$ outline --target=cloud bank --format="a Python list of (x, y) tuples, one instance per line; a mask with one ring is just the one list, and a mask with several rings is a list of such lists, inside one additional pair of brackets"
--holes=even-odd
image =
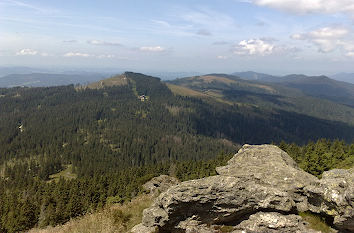
[(346, 56), (354, 57), (354, 33), (348, 29), (343, 27), (325, 27), (314, 30), (305, 33), (295, 34), (290, 37), (296, 40), (304, 40), (312, 44), (317, 47), (318, 51), (322, 53), (329, 53), (339, 49), (339, 50), (343, 50)]
[(326, 14), (343, 13), (354, 13), (354, 0), (249, 0), (249, 2), (253, 3), (260, 6), (264, 6), (295, 13), (305, 14), (310, 13), (322, 13)]
[(140, 51), (149, 52), (162, 52), (166, 51), (166, 49), (160, 46), (144, 46), (139, 48)]
[(92, 45), (105, 46), (122, 46), (121, 44), (116, 42), (112, 42), (97, 40), (88, 40), (87, 43)]
[(38, 54), (38, 51), (32, 49), (26, 48), (27, 49), (23, 49), (17, 52), (16, 55), (19, 56), (36, 55)]

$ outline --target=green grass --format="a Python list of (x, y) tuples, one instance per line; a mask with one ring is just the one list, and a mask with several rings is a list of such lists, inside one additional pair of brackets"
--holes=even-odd
[(86, 87), (92, 89), (101, 89), (105, 87), (118, 86), (123, 86), (128, 84), (128, 81), (125, 75), (118, 75), (110, 78), (105, 79), (100, 81), (88, 84)]
[(303, 219), (305, 221), (309, 223), (309, 228), (319, 231), (320, 231), (323, 233), (332, 233), (337, 232), (331, 228), (326, 222), (324, 218), (318, 215), (308, 212), (300, 212), (299, 214)]
[(226, 233), (231, 232), (234, 230), (234, 226), (228, 226), (224, 225), (222, 226), (221, 226), (220, 230), (222, 233)]
[(71, 165), (67, 165), (65, 169), (55, 174), (50, 175), (49, 178), (50, 178), (49, 182), (53, 181), (58, 182), (60, 178), (61, 177), (65, 179), (66, 180), (76, 179), (77, 177), (77, 176), (73, 171), (72, 165), (70, 164)]

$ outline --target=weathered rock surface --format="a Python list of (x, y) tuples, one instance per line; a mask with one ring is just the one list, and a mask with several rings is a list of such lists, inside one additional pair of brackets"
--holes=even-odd
[(314, 233), (319, 232), (309, 228), (307, 222), (303, 221), (301, 217), (293, 214), (287, 215), (283, 215), (279, 213), (270, 212), (264, 213), (266, 212), (259, 212), (250, 216), (248, 220), (243, 221), (235, 227), (235, 230), (231, 233), (240, 233), (244, 232), (251, 233), (266, 232), (272, 233), (279, 232), (286, 233), (299, 232)]
[(310, 211), (332, 217), (334, 226), (344, 232), (353, 230), (353, 170), (335, 170), (325, 173), (320, 180), (298, 168), (297, 164), (292, 160), (290, 156), (276, 146), (268, 145), (255, 146), (245, 145), (239, 151), (228, 163), (227, 166), (216, 168), (219, 175), (196, 180), (187, 181), (170, 188), (159, 196), (151, 207), (144, 210), (142, 224), (132, 231), (141, 233), (152, 232), (158, 228), (158, 232), (220, 232), (217, 227), (223, 225), (234, 226), (235, 232), (310, 232), (299, 216), (295, 215), (300, 211)]
[(348, 170), (338, 169), (331, 170), (323, 173), (322, 178), (318, 183), (305, 187), (305, 193), (308, 198), (308, 208), (310, 211), (334, 218), (333, 224), (340, 230), (345, 231), (354, 232), (354, 168)]
[(158, 194), (165, 191), (172, 186), (179, 184), (180, 182), (177, 178), (165, 175), (160, 175), (160, 176), (152, 178), (152, 179), (143, 185), (144, 190), (145, 190), (150, 193), (154, 194)]

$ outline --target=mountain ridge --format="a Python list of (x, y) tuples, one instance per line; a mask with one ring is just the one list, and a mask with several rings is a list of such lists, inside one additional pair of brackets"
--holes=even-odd
[[(204, 97), (231, 104), (244, 105), (273, 109), (279, 109), (297, 112), (325, 119), (340, 119), (353, 124), (354, 110), (351, 104), (354, 97), (354, 89), (351, 85), (336, 81), (323, 76), (313, 77), (309, 77), (302, 75), (293, 75), (289, 76), (281, 83), (262, 82), (254, 80), (245, 80), (241, 79), (237, 76), (224, 74), (212, 74), (208, 75), (188, 77), (165, 82), (165, 83), (176, 85), (184, 88), (185, 93), (180, 89), (178, 93), (186, 94), (191, 93), (196, 97), (198, 92), (200, 98)], [(286, 80), (295, 80), (287, 83)], [(315, 88), (319, 88), (318, 92)]]

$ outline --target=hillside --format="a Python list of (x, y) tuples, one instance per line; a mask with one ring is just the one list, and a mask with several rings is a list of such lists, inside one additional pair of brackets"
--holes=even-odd
[[(130, 201), (120, 204), (110, 202), (101, 210), (73, 219), (66, 223), (55, 227), (50, 226), (42, 229), (36, 228), (31, 230), (30, 233), (62, 233), (83, 232), (87, 233), (106, 232), (130, 232), (135, 224), (133, 231), (141, 233), (148, 233), (150, 224), (154, 223), (155, 227), (168, 227), (151, 219), (151, 208), (148, 207), (153, 204), (153, 200), (159, 195), (163, 197), (172, 197), (173, 203), (167, 212), (171, 220), (177, 222), (192, 213), (197, 216), (202, 214), (203, 218), (188, 221), (182, 226), (191, 228), (196, 231), (217, 232), (229, 232), (237, 227), (257, 227), (257, 232), (268, 232), (266, 217), (258, 226), (255, 217), (261, 215), (265, 204), (269, 203), (273, 211), (266, 210), (264, 216), (271, 217), (272, 224), (268, 226), (276, 232), (282, 232), (286, 229), (293, 233), (295, 227), (303, 228), (302, 232), (310, 232), (314, 230), (326, 233), (336, 232), (330, 227), (340, 227), (342, 232), (346, 232), (344, 228), (351, 225), (344, 226), (338, 220), (343, 221), (350, 216), (335, 217), (337, 226), (334, 226), (333, 215), (343, 214), (343, 204), (349, 205), (344, 200), (339, 207), (330, 195), (322, 207), (323, 214), (332, 215), (328, 219), (309, 211), (305, 212), (305, 208), (309, 208), (313, 211), (317, 211), (311, 202), (313, 202), (312, 193), (304, 193), (298, 189), (295, 195), (292, 190), (295, 179), (296, 185), (317, 184), (321, 181), (321, 187), (317, 187), (319, 195), (323, 195), (324, 187), (329, 184), (330, 193), (336, 193), (342, 196), (351, 186), (340, 185), (339, 181), (354, 182), (349, 178), (354, 174), (344, 170), (328, 170), (334, 168), (349, 168), (354, 165), (352, 145), (346, 145), (338, 141), (331, 142), (324, 140), (320, 140), (315, 143), (301, 147), (282, 143), (280, 147), (290, 155), (273, 146), (266, 145), (258, 146), (245, 145), (241, 151), (230, 160), (232, 156), (228, 156), (216, 163), (212, 161), (204, 162), (204, 166), (197, 165), (175, 174), (181, 181), (187, 181), (180, 184), (183, 188), (179, 189), (173, 186), (180, 182), (174, 178), (163, 175), (154, 178), (142, 186), (145, 191)], [(238, 208), (248, 207), (254, 205), (262, 205), (262, 207), (239, 212), (243, 217), (241, 221), (228, 221), (216, 222), (210, 219), (210, 215), (217, 214), (210, 206), (214, 199), (221, 197), (224, 204), (220, 209), (232, 211), (236, 211), (228, 198), (227, 192), (232, 197), (236, 196), (244, 201)], [(278, 202), (288, 197), (303, 201), (309, 199), (309, 203), (296, 204), (299, 211), (292, 210), (284, 216), (284, 207)], [(244, 193), (259, 187), (267, 191), (267, 200), (274, 198), (278, 201), (264, 201), (262, 194), (249, 194), (245, 198)], [(234, 184), (245, 188), (230, 190), (230, 181), (236, 177), (242, 180)], [(324, 178), (320, 180), (300, 169), (313, 173), (319, 171)], [(337, 208), (338, 212), (326, 212), (326, 205), (330, 202), (331, 208)], [(201, 184), (205, 182), (209, 180), (208, 187), (219, 187), (218, 189), (212, 188), (205, 189)], [(181, 196), (185, 198), (184, 202), (188, 202), (188, 211), (180, 201)], [(190, 208), (196, 202), (189, 202), (192, 198), (198, 202), (199, 208)], [(272, 195), (280, 189), (287, 195)], [(177, 215), (171, 214), (181, 208), (184, 212)], [(153, 216), (159, 215), (158, 208), (154, 208)], [(253, 183), (253, 177), (258, 177), (257, 185)], [(252, 216), (244, 215), (248, 211), (252, 211)], [(188, 181), (191, 177), (203, 179)], [(327, 154), (333, 154), (333, 158), (328, 158)], [(221, 175), (216, 176), (215, 168)], [(276, 173), (268, 173), (275, 168)], [(171, 187), (171, 191), (166, 194), (166, 190)], [(220, 167), (215, 167), (227, 165), (227, 169)], [(278, 219), (276, 226), (273, 219)], [(315, 200), (323, 201), (322, 197)], [(301, 168), (297, 168), (296, 161)], [(185, 165), (178, 166), (178, 170)], [(252, 151), (252, 157), (248, 155)], [(225, 182), (219, 181), (225, 178)], [(143, 224), (139, 224), (143, 218)], [(218, 183), (209, 182), (214, 180)], [(212, 193), (213, 198), (209, 198)], [(147, 212), (142, 211), (147, 208)]]
[(328, 99), (336, 102), (348, 105), (354, 107), (354, 84), (347, 83), (334, 80), (329, 78), (325, 76), (310, 76), (312, 77), (301, 75), (291, 75), (283, 77), (282, 85), (300, 90), (305, 94), (310, 96)]
[[(236, 76), (219, 74), (217, 75), (213, 74), (211, 75), (191, 77), (169, 81), (167, 85), (176, 85), (183, 88), (184, 92), (174, 87), (172, 90), (177, 94), (187, 95), (193, 91), (193, 97), (199, 93), (199, 97), (208, 97), (224, 103), (235, 104), (238, 106), (246, 106), (259, 108), (266, 112), (270, 110), (292, 112), (301, 114), (326, 120), (340, 121), (345, 123), (354, 124), (354, 108), (342, 103), (315, 95), (315, 93), (307, 93), (298, 86), (292, 85), (295, 80), (287, 85), (287, 83), (270, 83), (242, 80)], [(313, 89), (320, 85), (320, 82), (315, 82)], [(346, 97), (343, 102), (347, 103), (352, 100)], [(353, 92), (347, 91), (351, 95)], [(335, 89), (335, 86), (329, 86)]]
[[(24, 231), (35, 226), (42, 227), (49, 225), (63, 224), (71, 219), (101, 208), (111, 201), (120, 203), (129, 201), (141, 191), (141, 184), (153, 177), (162, 174), (173, 174), (183, 180), (213, 175), (213, 167), (223, 161), (243, 143), (259, 144), (284, 141), (303, 144), (320, 138), (354, 140), (354, 127), (344, 122), (322, 119), (296, 112), (276, 108), (270, 109), (257, 104), (225, 97), (225, 93), (247, 89), (249, 95), (258, 96), (261, 100), (265, 96), (273, 97), (280, 89), (262, 84), (252, 83), (229, 76), (215, 74), (205, 77), (192, 79), (195, 84), (194, 88), (167, 85), (158, 78), (126, 71), (123, 75), (104, 80), (91, 88), (68, 86), (37, 88), (20, 87), (4, 89), (0, 89), (0, 155), (0, 232), (15, 232)], [(219, 97), (213, 97), (212, 85), (217, 85), (215, 96), (219, 93)], [(203, 88), (197, 89), (200, 84)], [(181, 93), (187, 93), (184, 97)]]
[(101, 89), (106, 87), (119, 86), (123, 86), (128, 84), (128, 80), (125, 74), (120, 75), (114, 76), (113, 77), (102, 80), (95, 82), (89, 84), (85, 86), (82, 87), (86, 88), (85, 87), (92, 89)]
[(235, 72), (231, 74), (240, 77), (241, 79), (257, 81), (264, 82), (277, 82), (281, 81), (282, 78), (278, 76), (268, 75), (270, 74), (260, 73), (251, 71), (248, 71), (244, 72)]
[(354, 77), (349, 74), (340, 74), (333, 76), (333, 79), (325, 76), (308, 76), (299, 74), (295, 74), (283, 76), (274, 76), (266, 74), (249, 71), (250, 72), (237, 72), (232, 74), (238, 76), (243, 79), (256, 82), (263, 83), (267, 85), (275, 85), (284, 87), (288, 87), (299, 91), (306, 95), (319, 98), (325, 99), (339, 103), (351, 106), (353, 107), (354, 97), (354, 86), (352, 78)]

